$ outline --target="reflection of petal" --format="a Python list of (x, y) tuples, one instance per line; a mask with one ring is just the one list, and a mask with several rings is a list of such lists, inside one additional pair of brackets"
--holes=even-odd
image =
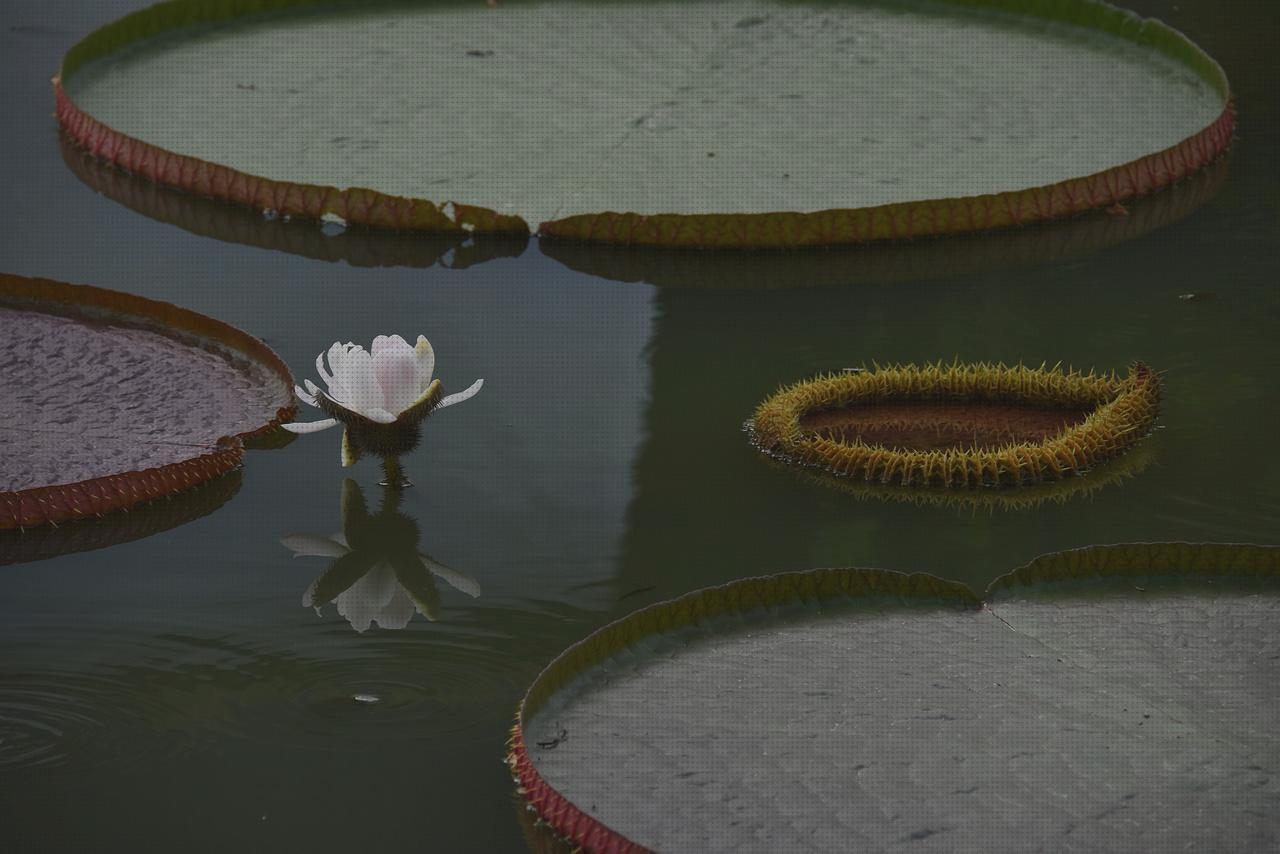
[(334, 600), (354, 585), (367, 574), (378, 560), (378, 555), (370, 552), (350, 551), (335, 560), (328, 570), (316, 579), (304, 594), (303, 606), (319, 606)]
[(436, 561), (428, 555), (419, 552), (419, 556), (429, 571), (434, 575), (442, 579), (452, 587), (460, 592), (475, 598), (480, 596), (480, 586), (476, 580), (462, 573), (452, 569)]
[(479, 378), (468, 388), (464, 391), (449, 395), (443, 398), (436, 408), (439, 409), (465, 401), (475, 395), (482, 387), (484, 380)]
[(392, 596), (391, 600), (383, 607), (380, 614), (373, 619), (381, 629), (396, 630), (404, 629), (419, 610), (406, 591), (398, 587)]
[(393, 569), (384, 561), (378, 561), (352, 585), (336, 597), (336, 604), (339, 612), (358, 633), (368, 630), (397, 592), (402, 592)]
[(398, 335), (376, 337), (372, 344), (373, 372), (382, 392), (384, 409), (392, 413), (398, 413), (409, 407), (419, 395), (421, 387), (418, 383), (418, 354)]
[(307, 556), (331, 557), (338, 558), (350, 551), (344, 544), (337, 542), (333, 539), (313, 534), (298, 533), (285, 536), (279, 541), (285, 546), (294, 552), (294, 557)]
[(433, 621), (437, 619), (440, 605), (440, 596), (431, 575), (417, 553), (412, 551), (397, 551), (388, 556), (399, 584), (409, 595), (426, 618)]
[(368, 517), (368, 512), (363, 493), (358, 484), (351, 478), (344, 479), (340, 505), (340, 514), (343, 530), (349, 543), (354, 540), (353, 548), (366, 547), (373, 544), (361, 541), (360, 529), (365, 523)]
[(291, 432), (298, 434), (304, 434), (316, 432), (335, 426), (338, 422), (334, 419), (325, 419), (317, 422), (299, 422), (282, 424), (281, 427)]

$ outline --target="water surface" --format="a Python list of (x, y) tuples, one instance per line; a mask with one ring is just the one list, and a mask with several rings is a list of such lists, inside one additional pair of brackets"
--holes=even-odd
[[(814, 566), (856, 565), (931, 572), (978, 586), (1045, 551), (1131, 540), (1280, 541), (1280, 459), (1271, 450), (1279, 417), (1280, 303), (1271, 280), (1280, 258), (1274, 53), (1262, 39), (1276, 24), (1260, 4), (1144, 3), (1141, 10), (1182, 27), (1224, 64), (1239, 96), (1242, 132), (1221, 191), (1186, 219), (1125, 242), (1046, 263), (935, 265), (890, 281), (860, 279), (856, 255), (822, 271), (830, 286), (785, 290), (661, 288), (573, 271), (531, 243), (520, 254), (466, 267), (359, 266), (208, 238), (141, 215), (93, 192), (67, 168), (58, 149), (48, 80), (64, 50), (89, 29), (130, 11), (132, 3), (20, 2), (0, 14), (3, 207), (3, 265), (8, 272), (90, 283), (175, 302), (265, 338), (300, 378), (333, 339), (369, 342), (376, 333), (428, 334), (446, 387), (486, 378), (480, 395), (429, 420), (400, 512), (416, 521), (419, 548), (480, 587), (475, 599), (437, 577), (438, 621), (415, 615), (404, 629), (357, 632), (335, 607), (303, 608), (303, 595), (332, 560), (292, 556), (279, 539), (298, 531), (328, 536), (343, 529), (339, 506), (344, 477), (355, 476), (374, 510), (381, 500), (375, 465), (340, 470), (337, 433), (306, 436), (281, 450), (248, 452), (238, 491), (195, 520), (119, 544), (0, 568), (0, 821), (14, 850), (522, 850), (503, 752), (512, 711), (525, 686), (556, 652), (610, 619), (648, 602), (741, 576)], [(977, 512), (853, 498), (766, 464), (739, 430), (756, 404), (782, 383), (860, 363), (958, 358), (1121, 369), (1137, 358), (1164, 372), (1166, 402), (1148, 466), (1131, 479), (1073, 500), (1014, 511)], [(679, 255), (654, 266), (679, 269)]]

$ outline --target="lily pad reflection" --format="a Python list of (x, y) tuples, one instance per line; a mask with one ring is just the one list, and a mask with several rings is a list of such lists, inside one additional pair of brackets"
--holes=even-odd
[(394, 486), (384, 488), (380, 512), (370, 515), (362, 490), (353, 479), (344, 481), (341, 503), (342, 532), (328, 536), (304, 533), (289, 534), (280, 541), (297, 556), (333, 557), (332, 565), (312, 583), (303, 596), (302, 605), (317, 610), (332, 602), (357, 632), (365, 632), (375, 623), (382, 629), (404, 629), (416, 613), (435, 621), (438, 617), (441, 599), (435, 580), (438, 576), (453, 588), (474, 598), (480, 596), (480, 585), (471, 577), (445, 566), (419, 549), (420, 534), (416, 521), (398, 510), (402, 491)]

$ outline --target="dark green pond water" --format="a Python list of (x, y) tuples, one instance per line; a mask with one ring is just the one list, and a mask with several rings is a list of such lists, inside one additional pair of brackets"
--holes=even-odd
[[(336, 432), (303, 437), (283, 450), (249, 452), (241, 474), (171, 512), (202, 517), (141, 539), (34, 561), (14, 560), (125, 537), (123, 521), (0, 538), (0, 656), (0, 833), (8, 850), (521, 851), (523, 844), (503, 749), (517, 699), (542, 666), (566, 645), (637, 606), (742, 576), (815, 566), (853, 565), (930, 572), (976, 586), (1045, 552), (1097, 543), (1154, 540), (1280, 542), (1280, 457), (1274, 451), (1280, 412), (1280, 302), (1273, 280), (1280, 261), (1280, 133), (1276, 113), (1275, 10), (1247, 0), (1133, 4), (1183, 29), (1225, 66), (1240, 103), (1240, 135), (1218, 192), (1185, 218), (1125, 241), (1090, 249), (1089, 229), (1064, 229), (1049, 241), (961, 241), (911, 254), (843, 253), (793, 261), (573, 252), (528, 247), (464, 269), (393, 264), (430, 257), (417, 242), (320, 238), (308, 227), (269, 229), (168, 194), (150, 217), (92, 191), (62, 159), (48, 80), (69, 44), (135, 4), (18, 1), (0, 10), (0, 172), (6, 192), (0, 219), (0, 270), (130, 291), (211, 314), (265, 339), (300, 377), (313, 376), (314, 355), (334, 340), (369, 342), (377, 333), (428, 334), (437, 351), (437, 373), (452, 390), (485, 377), (480, 395), (429, 422), (424, 447), (405, 462), (414, 484), (400, 508), (417, 522), (422, 548), (481, 588), (474, 599), (440, 581), (440, 619), (358, 633), (330, 604), (318, 614), (300, 603), (327, 560), (291, 557), (282, 536), (337, 531), (343, 478), (353, 476), (376, 507), (379, 473), (371, 462), (342, 471)], [(807, 483), (762, 461), (740, 431), (754, 405), (783, 382), (860, 363), (958, 358), (1120, 369), (1138, 358), (1164, 372), (1167, 402), (1144, 469), (1122, 483), (1029, 510), (976, 512), (854, 497)], [(825, 284), (793, 289), (658, 287), (642, 279), (761, 284), (761, 268), (774, 280)], [(140, 182), (123, 182), (132, 199), (158, 197)]]

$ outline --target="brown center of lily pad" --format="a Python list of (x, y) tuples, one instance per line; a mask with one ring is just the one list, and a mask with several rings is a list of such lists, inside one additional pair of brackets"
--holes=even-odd
[(846, 444), (858, 442), (899, 451), (932, 451), (993, 449), (1012, 444), (1042, 442), (1084, 421), (1090, 411), (1076, 408), (1035, 408), (996, 402), (909, 401), (871, 404), (816, 411), (800, 417), (800, 427), (804, 432)]

